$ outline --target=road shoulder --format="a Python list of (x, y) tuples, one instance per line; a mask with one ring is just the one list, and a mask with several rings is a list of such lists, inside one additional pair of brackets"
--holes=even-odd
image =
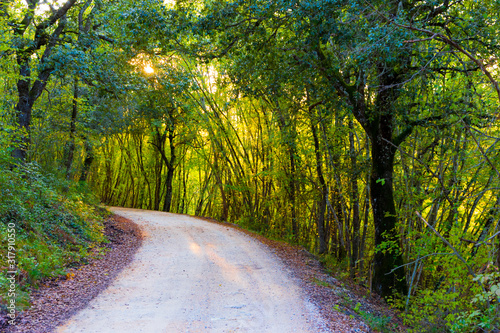
[(115, 278), (133, 259), (142, 242), (142, 235), (138, 225), (127, 219), (113, 214), (104, 223), (104, 232), (110, 243), (103, 244), (94, 250), (95, 255), (88, 259), (88, 263), (67, 269), (68, 274), (64, 277), (45, 281), (37, 290), (33, 290), (31, 297), (31, 306), (20, 314), (17, 325), (3, 328), (1, 332), (9, 333), (28, 332), (44, 333), (50, 332), (70, 318), (73, 314), (86, 307), (90, 301), (111, 284)]

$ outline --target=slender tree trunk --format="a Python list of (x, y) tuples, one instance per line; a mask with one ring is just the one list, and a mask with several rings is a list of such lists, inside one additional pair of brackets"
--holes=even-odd
[(319, 247), (318, 252), (320, 254), (324, 254), (327, 250), (327, 245), (325, 231), (325, 214), (328, 196), (328, 191), (326, 183), (323, 174), (322, 160), (321, 155), (317, 131), (315, 124), (311, 124), (311, 130), (313, 135), (315, 151), (316, 159), (316, 169), (318, 178), (320, 185), (321, 191), (321, 195), (320, 199), (318, 203), (318, 215), (316, 221), (317, 226)]
[(154, 205), (154, 210), (160, 210), (160, 204), (162, 192), (162, 183), (163, 161), (161, 157), (161, 156), (156, 160), (155, 175), (155, 184)]
[(351, 118), (349, 121), (349, 127), (350, 131), (349, 136), (350, 148), (351, 170), (352, 170), (351, 177), (351, 193), (352, 215), (352, 234), (351, 245), (352, 247), (350, 259), (350, 272), (351, 278), (355, 277), (356, 268), (356, 264), (359, 258), (360, 234), (360, 215), (359, 192), (357, 180), (358, 179), (357, 174), (358, 174), (357, 167), (357, 155), (355, 151), (354, 138), (354, 125)]
[(163, 154), (162, 156), (167, 160), (165, 160), (167, 167), (166, 190), (163, 211), (170, 212), (171, 208), (172, 197), (173, 191), (173, 181), (175, 168), (176, 158), (176, 152), (174, 142), (174, 130), (170, 128), (168, 135), (169, 141), (170, 155), (170, 159), (166, 159), (166, 156)]
[[(482, 228), (481, 233), (476, 242), (476, 244), (480, 243), (485, 241), (487, 235), (488, 235), (493, 224), (498, 218), (500, 207), (500, 194), (496, 199), (495, 204), (491, 207), (487, 216), (487, 220)], [(479, 246), (474, 246), (471, 252), (471, 257), (474, 257), (477, 253)], [(494, 239), (491, 241), (494, 242)]]
[(291, 207), (291, 211), (292, 233), (294, 240), (298, 241), (299, 235), (299, 231), (297, 218), (296, 207), (296, 157), (296, 153), (295, 149), (289, 149), (290, 167), (289, 191)]
[(76, 124), (76, 120), (78, 113), (78, 101), (79, 95), (78, 78), (75, 77), (74, 80), (72, 108), (71, 120), (70, 121), (69, 141), (66, 147), (66, 157), (65, 166), (66, 178), (70, 180), (71, 174), (71, 169), (74, 157), (75, 145)]
[(217, 154), (218, 153), (214, 152), (214, 172), (218, 186), (220, 191), (222, 203), (222, 213), (221, 217), (220, 217), (222, 221), (227, 221), (228, 216), (229, 212), (229, 209), (226, 196), (226, 193), (224, 189), (224, 185), (221, 177), (220, 170), (218, 164), (218, 159)]
[[(152, 210), (152, 205), (151, 186), (148, 177), (146, 169), (145, 169), (143, 157), (144, 157), (143, 150), (143, 140), (142, 135), (136, 135), (132, 134), (132, 137), (135, 142), (136, 149), (136, 153), (138, 164), (143, 176), (144, 180), (146, 184), (146, 188), (148, 195), (147, 208)], [(142, 209), (144, 206), (144, 198), (145, 196), (143, 191), (141, 191), (141, 195), (140, 202)]]
[(360, 262), (359, 267), (359, 271), (362, 275), (363, 274), (365, 267), (365, 253), (364, 255), (366, 244), (366, 238), (369, 220), (370, 195), (369, 186), (369, 178), (367, 181), (365, 200), (364, 204), (364, 208), (363, 229), (360, 244), (359, 260)]
[(88, 174), (91, 166), (94, 160), (94, 156), (92, 143), (90, 142), (88, 138), (84, 138), (84, 146), (86, 154), (86, 156), (83, 163), (82, 173), (81, 173), (79, 181), (81, 182), (83, 181), (87, 181)]
[[(195, 216), (200, 216), (205, 198), (205, 194), (213, 174), (214, 173), (211, 169), (209, 173), (205, 173), (205, 179), (203, 183), (203, 186), (200, 192), (199, 198), (195, 211)], [(200, 179), (201, 181), (201, 177), (200, 175)]]
[(286, 185), (291, 214), (292, 238), (297, 241), (299, 231), (296, 210), (296, 158), (297, 154), (296, 149), (296, 133), (295, 128), (292, 128), (292, 123), (290, 114), (282, 111), (278, 104), (276, 102), (279, 119), (278, 123), (281, 131), (282, 143), (285, 146), (289, 161), (288, 180)]
[(185, 210), (187, 214), (187, 211), (188, 209), (186, 207), (187, 191), (187, 184), (189, 177), (189, 172), (185, 169), (183, 170), (182, 185), (183, 185), (181, 202), (179, 210), (179, 213), (184, 214)]
[(153, 154), (154, 162), (154, 168), (153, 166), (155, 183), (154, 186), (154, 201), (153, 210), (160, 210), (160, 203), (162, 195), (162, 180), (163, 166), (165, 159), (162, 153), (164, 146), (165, 136), (160, 132), (160, 128), (156, 126), (155, 130), (155, 134), (153, 140), (156, 141), (153, 145), (158, 151), (158, 155)]
[[(363, 211), (364, 212), (363, 223), (363, 230), (360, 245), (360, 252), (359, 256), (360, 260), (359, 270), (362, 275), (365, 267), (365, 255), (364, 255), (366, 244), (366, 237), (369, 221), (370, 197), (370, 190), (369, 186), (370, 180), (370, 175), (366, 175), (366, 182), (365, 195)], [(366, 156), (369, 156), (370, 152), (369, 138), (366, 136), (365, 149)]]

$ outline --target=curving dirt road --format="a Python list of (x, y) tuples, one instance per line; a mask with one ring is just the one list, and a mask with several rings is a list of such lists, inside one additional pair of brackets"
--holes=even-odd
[(59, 327), (55, 332), (118, 332), (122, 333), (131, 332), (218, 332), (323, 332), (327, 331), (317, 310), (304, 296), (300, 288), (275, 256), (262, 244), (237, 230), (191, 217), (161, 212), (119, 208), (110, 208), (114, 213), (130, 219), (140, 225), (145, 236), (142, 247), (138, 250), (132, 263), (122, 271), (113, 284), (90, 303), (88, 307), (75, 315), (64, 325)]

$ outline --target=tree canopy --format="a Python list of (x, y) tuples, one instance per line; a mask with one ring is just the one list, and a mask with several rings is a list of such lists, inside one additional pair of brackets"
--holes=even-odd
[(300, 244), (323, 257), (326, 264), (342, 268), (349, 276), (404, 310), (405, 320), (417, 330), (446, 329), (456, 331), (499, 328), (500, 227), (499, 72), (499, 1), (374, 0), (186, 1), (165, 2), (154, 0), (134, 1), (74, 0), (42, 6), (42, 1), (0, 1), (0, 86), (3, 98), (0, 110), (0, 164), (7, 171), (31, 163), (74, 182), (86, 183), (104, 204), (207, 216), (230, 221), (269, 236)]

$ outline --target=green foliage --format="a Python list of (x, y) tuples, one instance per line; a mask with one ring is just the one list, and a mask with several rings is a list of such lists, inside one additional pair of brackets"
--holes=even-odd
[[(172, 196), (171, 211), (209, 216), (229, 221), (278, 239), (301, 244), (314, 251), (323, 240), (323, 263), (331, 273), (365, 282), (373, 281), (375, 256), (404, 258), (398, 265), (412, 292), (393, 297), (392, 305), (407, 309), (403, 319), (417, 331), (457, 331), (492, 330), (498, 323), (498, 286), (490, 272), (473, 281), (469, 272), (479, 273), (487, 265), (497, 266), (500, 199), (498, 99), (480, 63), (497, 78), (499, 1), (330, 1), (180, 1), (168, 6), (156, 0), (104, 4), (97, 0), (82, 16), (90, 31), (64, 34), (57, 42), (46, 65), (55, 69), (34, 108), (30, 132), (18, 133), (15, 121), (17, 63), (13, 53), (21, 47), (13, 42), (14, 25), (0, 17), (0, 85), (3, 97), (0, 107), (1, 222), (15, 221), (21, 230), (23, 282), (35, 284), (38, 279), (59, 274), (63, 263), (78, 259), (92, 241), (100, 239), (98, 223), (83, 223), (96, 219), (88, 205), (89, 189), (46, 175), (47, 170), (60, 174), (64, 168), (67, 142), (74, 138), (75, 150), (71, 178), (88, 172), (91, 189), (107, 204), (162, 210), (168, 191)], [(31, 137), (29, 156), (46, 170), (30, 164), (10, 170), (16, 138)], [(392, 190), (395, 209), (372, 209), (370, 200), (378, 187), (380, 195)], [(69, 134), (75, 80), (79, 82), (78, 113), (74, 133)], [(7, 4), (10, 16), (19, 22), (26, 11), (25, 3)], [(33, 83), (40, 71), (42, 48), (31, 56)], [(67, 31), (77, 31), (78, 4), (67, 15)], [(387, 320), (369, 315), (356, 306), (358, 314), (377, 329)], [(455, 250), (443, 242), (414, 214), (417, 210)], [(381, 152), (394, 154), (387, 165), (372, 167), (385, 157)], [(155, 67), (155, 73), (144, 74), (144, 65)], [(383, 276), (396, 266), (389, 264), (378, 275)], [(31, 29), (23, 38), (30, 41)], [(384, 230), (387, 221), (396, 223)]]
[(387, 316), (381, 316), (375, 315), (367, 311), (361, 310), (361, 304), (357, 303), (353, 310), (358, 313), (365, 323), (372, 329), (379, 332), (390, 332), (392, 331), (390, 327), (391, 317)]
[(320, 286), (329, 288), (333, 288), (333, 286), (329, 283), (325, 281), (319, 280), (316, 278), (315, 279), (314, 277), (313, 282), (316, 284)]
[(341, 279), (346, 279), (349, 277), (347, 257), (345, 260), (340, 260), (332, 254), (324, 254), (319, 257), (320, 261), (330, 275), (338, 277)]
[(457, 315), (448, 317), (448, 326), (451, 332), (457, 333), (468, 332), (476, 332), (480, 331), (485, 332), (493, 332), (500, 327), (499, 312), (499, 304), (492, 304), (485, 308), (483, 307), (477, 309), (464, 312)]
[(484, 289), (472, 298), (473, 309), (450, 315), (446, 318), (448, 322), (447, 324), (452, 332), (463, 332), (492, 331), (500, 329), (500, 272), (494, 272), (486, 274), (480, 274), (475, 277), (474, 281), (480, 282)]
[[(2, 256), (0, 260), (1, 278), (5, 280), (6, 267), (11, 267), (4, 252), (8, 247), (8, 240), (12, 232), (12, 225), (15, 230), (15, 236), (14, 249), (18, 275), (17, 277), (20, 289), (18, 294), (25, 298), (28, 297), (29, 288), (37, 286), (40, 280), (65, 274), (64, 267), (72, 263), (77, 262), (89, 255), (88, 251), (93, 244), (104, 241), (102, 230), (102, 217), (95, 205), (96, 201), (81, 186), (42, 172), (36, 164), (29, 163), (9, 169), (9, 164), (1, 164), (0, 183), (0, 233)], [(2, 283), (2, 288), (6, 288), (7, 284)], [(24, 299), (19, 305), (23, 304), (28, 300)], [(2, 295), (6, 291), (2, 289)]]
[(461, 301), (458, 297), (459, 293), (440, 288), (439, 290), (426, 289), (421, 291), (413, 298), (409, 308), (403, 315), (404, 323), (412, 328), (411, 332), (442, 332), (447, 324), (446, 317), (452, 313), (455, 313), (460, 306)]
[(11, 161), (10, 152), (11, 154), (12, 147), (11, 143), (13, 142), (14, 134), (16, 132), (16, 128), (13, 126), (3, 122), (2, 119), (1, 109), (0, 112), (0, 165), (8, 165)]

